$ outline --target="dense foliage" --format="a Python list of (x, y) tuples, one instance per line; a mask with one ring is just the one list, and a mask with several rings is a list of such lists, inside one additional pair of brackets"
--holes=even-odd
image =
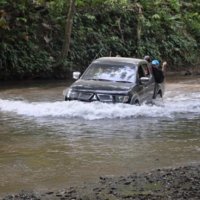
[(179, 69), (185, 65), (190, 66), (197, 65), (200, 61), (198, 56), (200, 52), (200, 4), (199, 0), (148, 0), (150, 1), (142, 0), (76, 0), (76, 9), (73, 18), (73, 26), (71, 38), (70, 50), (68, 55), (61, 64), (57, 65), (58, 64), (64, 40), (66, 19), (69, 1), (70, 0), (0, 0), (0, 80), (32, 78), (50, 78), (55, 77), (60, 78), (68, 75), (74, 69), (83, 70), (94, 58), (102, 56), (117, 55), (132, 57), (142, 57), (147, 54), (159, 59), (168, 61), (172, 69)]

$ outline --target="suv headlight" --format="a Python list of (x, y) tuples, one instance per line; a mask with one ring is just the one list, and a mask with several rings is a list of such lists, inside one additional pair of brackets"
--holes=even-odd
[(73, 90), (74, 89), (69, 89), (67, 93), (67, 98), (74, 99), (78, 98), (79, 93), (78, 92)]
[(115, 97), (115, 101), (121, 103), (127, 103), (129, 100), (129, 96), (117, 95)]

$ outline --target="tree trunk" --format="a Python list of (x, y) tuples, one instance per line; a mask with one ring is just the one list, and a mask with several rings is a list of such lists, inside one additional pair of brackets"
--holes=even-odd
[[(142, 21), (143, 17), (142, 6), (138, 3), (136, 3), (137, 17), (137, 26), (136, 24), (137, 28), (136, 26), (137, 31), (136, 34), (137, 32), (136, 39), (137, 49), (139, 49), (141, 41), (142, 29)], [(139, 52), (137, 52), (138, 55), (136, 56), (139, 56)]]
[(73, 22), (73, 18), (75, 10), (75, 1), (77, 0), (70, 0), (69, 8), (68, 13), (67, 19), (66, 22), (65, 30), (64, 41), (63, 45), (60, 59), (60, 63), (63, 63), (64, 59), (66, 59), (68, 55), (70, 47), (71, 35)]

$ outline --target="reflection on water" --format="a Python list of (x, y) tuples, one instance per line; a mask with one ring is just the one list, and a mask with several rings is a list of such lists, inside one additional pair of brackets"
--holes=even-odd
[(120, 175), (132, 173), (134, 171), (142, 171), (160, 167), (174, 166), (189, 163), (199, 162), (200, 160), (200, 88), (200, 79), (193, 80), (182, 80), (176, 83), (170, 82), (167, 84), (165, 97), (163, 102), (155, 102), (156, 105), (150, 105), (134, 106), (118, 104), (114, 105), (109, 104), (93, 103), (89, 104), (80, 102), (62, 102), (62, 91), (65, 87), (65, 83), (61, 83), (23, 87), (8, 87), (0, 90), (0, 196), (8, 192), (15, 192), (25, 189), (43, 190), (61, 188), (76, 184), (97, 180), (99, 176), (110, 175)]

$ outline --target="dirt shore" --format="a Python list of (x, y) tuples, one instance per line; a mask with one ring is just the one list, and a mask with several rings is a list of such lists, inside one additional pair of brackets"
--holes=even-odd
[(99, 182), (91, 185), (84, 185), (81, 187), (72, 187), (60, 190), (61, 191), (51, 191), (41, 194), (34, 192), (28, 192), (22, 191), (21, 193), (7, 196), (2, 200), (57, 200), (126, 200), (132, 199), (137, 200), (200, 200), (200, 164), (195, 164), (197, 165), (193, 165), (175, 168), (159, 169), (143, 173), (133, 173), (128, 176), (112, 177), (113, 178), (105, 177), (100, 177)]

